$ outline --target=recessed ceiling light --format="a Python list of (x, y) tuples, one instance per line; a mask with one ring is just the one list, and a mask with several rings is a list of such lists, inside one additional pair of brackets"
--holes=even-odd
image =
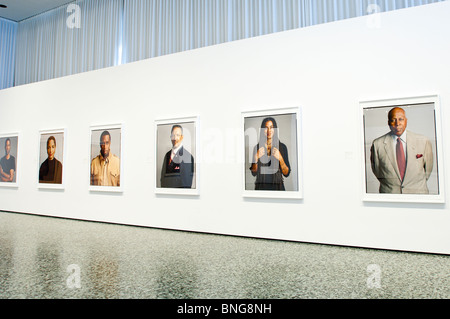
[(7, 6), (3, 4), (0, 4), (0, 8), (7, 8)]

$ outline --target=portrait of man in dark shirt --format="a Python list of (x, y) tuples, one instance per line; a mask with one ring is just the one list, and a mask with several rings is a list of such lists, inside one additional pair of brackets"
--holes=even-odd
[(10, 138), (6, 138), (5, 143), (5, 156), (0, 159), (0, 176), (1, 182), (11, 183), (15, 181), (16, 165), (16, 158), (12, 155), (11, 154), (11, 143), (12, 143)]

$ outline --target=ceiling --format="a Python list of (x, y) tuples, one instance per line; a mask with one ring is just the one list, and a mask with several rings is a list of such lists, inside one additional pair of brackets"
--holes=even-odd
[(0, 17), (8, 19), (14, 21), (18, 22), (20, 21), (36, 15), (52, 9), (69, 3), (75, 0), (0, 0), (0, 4), (6, 5), (8, 8), (0, 8)]

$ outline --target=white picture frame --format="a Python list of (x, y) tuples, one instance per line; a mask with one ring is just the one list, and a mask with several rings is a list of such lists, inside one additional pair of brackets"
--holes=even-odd
[[(302, 155), (302, 116), (300, 107), (290, 107), (286, 108), (277, 108), (241, 111), (241, 149), (243, 153), (242, 164), (242, 196), (245, 198), (251, 198), (294, 199), (298, 200), (303, 199), (303, 178)], [(259, 139), (262, 135), (261, 126), (263, 120), (269, 117), (275, 119), (278, 123), (279, 140), (280, 144), (285, 144), (288, 154), (288, 159), (290, 167), (290, 172), (287, 178), (283, 176), (283, 191), (256, 189), (256, 178), (252, 178), (253, 174), (250, 169), (252, 162), (252, 157)]]
[[(200, 155), (200, 142), (199, 131), (200, 120), (198, 115), (193, 116), (179, 117), (160, 119), (155, 120), (155, 147), (154, 170), (155, 174), (154, 187), (154, 194), (200, 196), (200, 167), (199, 163)], [(163, 171), (168, 165), (163, 163), (167, 159), (166, 157), (173, 146), (171, 143), (171, 131), (174, 125), (181, 125), (183, 132), (183, 139), (182, 141), (183, 149), (188, 152), (183, 155), (191, 154), (193, 158), (192, 168), (193, 166), (192, 181), (191, 185), (189, 178), (187, 182), (179, 179), (175, 182), (165, 182), (163, 177), (167, 175)], [(170, 174), (181, 175), (181, 166), (176, 173)], [(180, 187), (171, 187), (181, 182)], [(185, 158), (191, 158), (190, 155)], [(174, 175), (171, 176), (173, 181)], [(166, 183), (166, 185), (161, 184)]]
[[(124, 150), (124, 123), (117, 123), (115, 124), (111, 124), (91, 125), (90, 128), (89, 153), (90, 154), (88, 167), (89, 181), (88, 183), (90, 192), (104, 192), (121, 193), (123, 192)], [(111, 168), (111, 172), (107, 172), (107, 176), (112, 175), (110, 181), (115, 185), (104, 185), (100, 180), (97, 174), (92, 175), (91, 171), (94, 159), (98, 158), (101, 154), (100, 138), (103, 132), (108, 131), (110, 135), (110, 152), (116, 159), (116, 164), (114, 164), (115, 168)], [(120, 167), (117, 169), (117, 164)]]
[(10, 139), (10, 155), (14, 156), (15, 160), (15, 170), (13, 180), (12, 182), (4, 181), (0, 177), (0, 187), (13, 188), (19, 188), (19, 179), (21, 167), (20, 164), (21, 160), (20, 147), (20, 142), (21, 140), (19, 132), (13, 132), (11, 133), (6, 133), (0, 134), (0, 145), (1, 149), (0, 154), (0, 161), (6, 154), (6, 143), (7, 139)]
[[(368, 202), (430, 203), (445, 203), (443, 151), (442, 145), (440, 99), (437, 94), (421, 96), (362, 101), (360, 102), (361, 134), (362, 192), (362, 200)], [(412, 171), (408, 171), (408, 163), (417, 163), (419, 167), (424, 167), (416, 161), (425, 161), (426, 158), (418, 148), (413, 149), (407, 146), (406, 154), (406, 170), (400, 193), (386, 193), (386, 189), (382, 189), (380, 180), (389, 180), (381, 176), (381, 169), (372, 169), (371, 150), (373, 141), (391, 132), (388, 123), (388, 112), (395, 107), (400, 107), (405, 110), (407, 121), (406, 130), (418, 134), (429, 141), (432, 147), (432, 160), (426, 162), (433, 163), (431, 172), (426, 182), (428, 193), (418, 187), (414, 188), (414, 184), (407, 182), (408, 172), (412, 172), (414, 166), (409, 164)], [(374, 167), (381, 167), (380, 160), (374, 160)], [(382, 155), (373, 155), (373, 158), (380, 158)], [(390, 169), (392, 171), (394, 161), (392, 159)], [(374, 154), (382, 153), (374, 150)], [(419, 176), (414, 172), (409, 174)], [(376, 177), (374, 171), (380, 176)], [(384, 165), (386, 171), (388, 165)]]
[[(60, 128), (58, 129), (45, 129), (39, 131), (38, 152), (37, 180), (38, 188), (41, 189), (46, 189), (63, 190), (65, 187), (65, 172), (67, 155), (67, 148), (66, 144), (67, 136), (67, 128)], [(47, 180), (47, 176), (45, 177), (41, 176), (43, 167), (48, 159), (47, 147), (50, 137), (53, 137), (55, 145), (54, 156), (57, 164), (55, 167), (54, 180)]]

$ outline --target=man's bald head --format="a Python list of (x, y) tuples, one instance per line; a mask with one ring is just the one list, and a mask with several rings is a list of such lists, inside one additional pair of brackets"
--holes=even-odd
[(406, 130), (407, 124), (407, 120), (405, 110), (399, 107), (395, 107), (389, 111), (388, 116), (388, 124), (390, 128), (392, 133), (397, 136), (401, 136), (404, 132)]

